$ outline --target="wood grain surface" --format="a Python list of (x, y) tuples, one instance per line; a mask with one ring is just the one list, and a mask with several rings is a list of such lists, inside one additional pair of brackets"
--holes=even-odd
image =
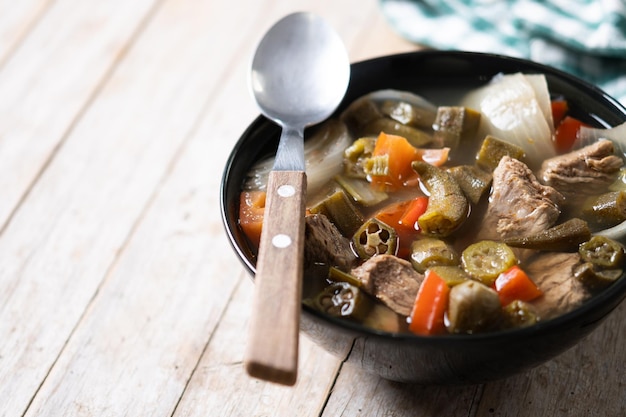
[(626, 304), (622, 304), (604, 324), (576, 347), (537, 368), (502, 381), (473, 386), (447, 387), (402, 385), (380, 379), (338, 359), (301, 335), (298, 382), (291, 388), (250, 378), (243, 365), (254, 285), (227, 242), (220, 219), (218, 191), (226, 157), (245, 128), (258, 114), (247, 87), (248, 66), (256, 42), (275, 21), (293, 11), (308, 10), (326, 17), (343, 38), (352, 61), (419, 49), (396, 35), (386, 23), (375, 0), (134, 0), (0, 0), (0, 416), (482, 416), (626, 416)]

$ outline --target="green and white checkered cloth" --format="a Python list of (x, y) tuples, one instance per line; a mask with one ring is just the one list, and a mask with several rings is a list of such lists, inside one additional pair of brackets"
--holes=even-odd
[(381, 9), (392, 27), (402, 36), (414, 42), (433, 48), (495, 53), (525, 58), (566, 71), (596, 85), (626, 106), (626, 0), (396, 0), (380, 0)]

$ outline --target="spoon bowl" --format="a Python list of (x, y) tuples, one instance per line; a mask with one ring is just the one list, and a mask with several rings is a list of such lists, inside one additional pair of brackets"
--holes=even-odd
[(349, 61), (343, 44), (340, 38), (326, 20), (309, 13), (296, 13), (287, 16), (270, 29), (260, 43), (253, 58), (250, 79), (251, 90), (262, 113), (282, 126), (304, 127), (321, 122), (332, 114), (343, 98), (349, 81), (350, 71)]

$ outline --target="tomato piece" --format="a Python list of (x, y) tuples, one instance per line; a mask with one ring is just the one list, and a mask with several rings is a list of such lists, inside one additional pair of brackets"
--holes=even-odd
[(403, 227), (400, 222), (403, 215), (411, 203), (411, 199), (397, 203), (394, 203), (387, 206), (378, 211), (373, 217), (395, 229), (398, 241), (397, 250), (397, 256), (404, 257), (408, 255), (410, 251), (410, 244), (418, 232), (415, 229)]
[(239, 220), (240, 226), (250, 242), (258, 248), (259, 245), (263, 222), (266, 198), (266, 191), (243, 191), (240, 195)]
[(378, 211), (374, 216), (378, 220), (387, 224), (395, 229), (398, 240), (398, 251), (397, 255), (401, 257), (407, 257), (410, 253), (410, 246), (416, 236), (419, 232), (419, 228), (417, 224), (417, 220), (426, 210), (428, 203), (428, 197), (420, 196), (414, 199), (391, 204)]
[(559, 125), (569, 111), (569, 106), (567, 101), (563, 99), (560, 99), (551, 101), (551, 108), (553, 119), (553, 121), (555, 128)]
[(562, 153), (570, 151), (577, 138), (578, 132), (582, 126), (586, 126), (588, 125), (577, 119), (570, 116), (566, 116), (557, 127), (555, 133), (555, 147), (558, 153)]
[(426, 271), (425, 278), (418, 291), (413, 309), (410, 317), (409, 330), (414, 333), (420, 335), (430, 335), (439, 334), (445, 332), (444, 314), (447, 308), (450, 289), (445, 281), (437, 274), (430, 269)]
[(428, 204), (428, 197), (422, 196), (416, 198), (412, 201), (408, 205), (399, 221), (399, 224), (407, 228), (415, 230), (419, 230), (418, 221), (419, 217), (427, 210)]
[(426, 149), (418, 148), (418, 154), (420, 155), (420, 159), (425, 162), (435, 166), (441, 166), (445, 164), (448, 160), (450, 151), (450, 148), (444, 147), (445, 148)]
[(399, 136), (386, 134), (382, 131), (378, 136), (372, 156), (377, 157), (388, 156), (386, 175), (372, 175), (372, 184), (379, 188), (387, 186), (393, 189), (401, 188), (405, 183), (417, 177), (417, 175), (411, 166), (412, 161), (420, 159), (419, 151), (410, 144), (406, 138)]
[(506, 271), (499, 275), (494, 284), (502, 305), (505, 306), (515, 300), (526, 301), (530, 301), (542, 295), (542, 291), (537, 286), (519, 266), (513, 266)]

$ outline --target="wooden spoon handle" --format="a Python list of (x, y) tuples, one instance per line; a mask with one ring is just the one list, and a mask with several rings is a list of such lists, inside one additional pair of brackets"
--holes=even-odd
[(245, 363), (248, 374), (254, 377), (286, 385), (294, 385), (297, 378), (299, 332), (302, 288), (306, 175), (301, 171), (271, 171), (268, 180), (265, 211), (256, 270), (254, 300)]

